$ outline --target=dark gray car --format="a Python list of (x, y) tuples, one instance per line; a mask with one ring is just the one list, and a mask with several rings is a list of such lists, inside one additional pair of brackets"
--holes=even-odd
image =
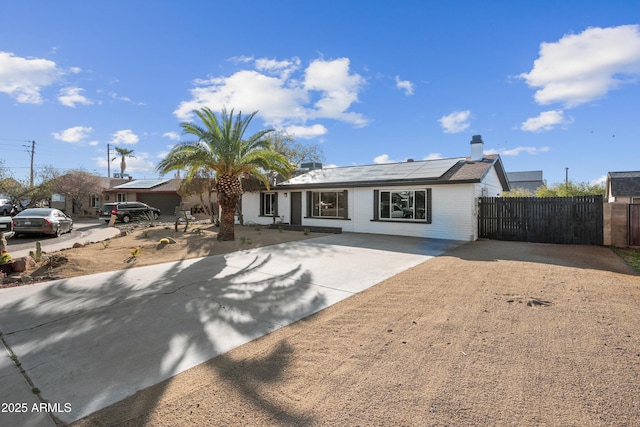
[(160, 210), (141, 202), (121, 202), (119, 203), (107, 203), (102, 206), (99, 216), (107, 222), (109, 222), (112, 215), (115, 215), (117, 221), (121, 221), (127, 223), (133, 220), (144, 220), (157, 219), (160, 215)]
[(15, 236), (22, 234), (45, 234), (57, 237), (64, 233), (71, 232), (73, 228), (73, 220), (60, 210), (52, 208), (30, 208), (24, 210), (16, 215), (13, 219)]

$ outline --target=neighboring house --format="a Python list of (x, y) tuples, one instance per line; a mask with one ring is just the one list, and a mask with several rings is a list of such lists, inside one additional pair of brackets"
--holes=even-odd
[(507, 172), (507, 177), (508, 177), (511, 190), (520, 189), (528, 190), (533, 193), (541, 186), (546, 185), (543, 179), (543, 171), (529, 171), (511, 172)]
[(116, 186), (130, 181), (127, 179), (100, 177), (101, 185), (103, 192), (102, 194), (96, 194), (87, 198), (87, 200), (83, 201), (83, 212), (77, 212), (75, 207), (73, 205), (71, 198), (61, 194), (52, 194), (50, 205), (53, 208), (59, 209), (68, 214), (74, 216), (78, 215), (97, 216), (100, 208), (105, 200), (105, 193), (103, 193)]
[(103, 203), (136, 201), (145, 203), (153, 207), (160, 209), (162, 215), (174, 215), (176, 207), (180, 206), (183, 200), (177, 192), (181, 179), (177, 178), (170, 179), (164, 178), (159, 179), (151, 179), (127, 180), (106, 190), (103, 194)]
[(609, 172), (607, 176), (606, 193), (606, 200), (610, 203), (640, 204), (640, 171), (630, 171), (626, 172)]
[(425, 237), (469, 241), (477, 239), (477, 196), (501, 196), (502, 192), (510, 190), (509, 183), (499, 155), (483, 155), (483, 141), (477, 134), (471, 141), (471, 157), (466, 157), (444, 159), (334, 168), (313, 170), (272, 187), (269, 192), (265, 190), (243, 194), (242, 204), (245, 223), (269, 224), (279, 222), (303, 226), (341, 227), (342, 231)]

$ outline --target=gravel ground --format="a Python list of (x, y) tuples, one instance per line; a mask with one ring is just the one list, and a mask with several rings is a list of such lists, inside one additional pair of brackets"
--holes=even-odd
[(398, 275), (317, 314), (243, 346), (141, 392), (77, 422), (74, 426), (331, 426), (335, 425), (400, 426), (493, 425), (640, 426), (640, 278), (607, 248), (490, 241), (471, 242)]

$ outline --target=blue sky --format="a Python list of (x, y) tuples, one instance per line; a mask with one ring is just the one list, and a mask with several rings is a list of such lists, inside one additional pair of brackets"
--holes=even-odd
[[(0, 13), (0, 155), (16, 178), (29, 176), (30, 141), (36, 140), (34, 162), (36, 170), (50, 164), (62, 171), (77, 168), (107, 176), (107, 144), (135, 150), (127, 171), (135, 178), (155, 177), (154, 167), (171, 146), (181, 141), (179, 122), (192, 120), (191, 110), (207, 106), (217, 111), (226, 106), (247, 113), (259, 110), (251, 131), (267, 128), (286, 130), (301, 142), (320, 145), (329, 165), (342, 166), (469, 155), (471, 135), (481, 134), (487, 153), (500, 153), (507, 171), (542, 170), (549, 184), (565, 181), (565, 167), (574, 182), (592, 182), (603, 178), (608, 171), (640, 170), (640, 1), (366, 1), (169, 1), (3, 1)], [(111, 164), (111, 172), (119, 170), (118, 160)]]

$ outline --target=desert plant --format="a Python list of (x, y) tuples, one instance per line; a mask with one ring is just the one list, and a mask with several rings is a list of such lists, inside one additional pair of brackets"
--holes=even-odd
[(8, 253), (2, 253), (0, 256), (0, 264), (4, 264), (9, 263), (12, 261), (12, 258), (10, 254)]
[(308, 228), (304, 228), (303, 231), (304, 235), (309, 235), (310, 233), (310, 229)]
[(141, 249), (138, 245), (137, 247), (133, 248), (130, 250), (130, 254), (132, 259), (136, 259), (141, 253)]
[(107, 249), (111, 243), (111, 241), (109, 240), (105, 240), (101, 242), (102, 245), (104, 249)]
[(165, 244), (169, 244), (170, 242), (171, 241), (167, 238), (163, 238), (161, 239), (160, 239), (159, 243), (165, 245)]
[[(40, 242), (36, 242), (36, 249), (32, 256), (31, 257), (36, 261), (34, 262), (38, 262), (42, 261), (42, 245)], [(29, 252), (29, 255), (31, 255), (31, 252)]]
[(243, 244), (250, 244), (252, 242), (250, 238), (246, 236), (242, 236), (241, 239), (240, 239)]

